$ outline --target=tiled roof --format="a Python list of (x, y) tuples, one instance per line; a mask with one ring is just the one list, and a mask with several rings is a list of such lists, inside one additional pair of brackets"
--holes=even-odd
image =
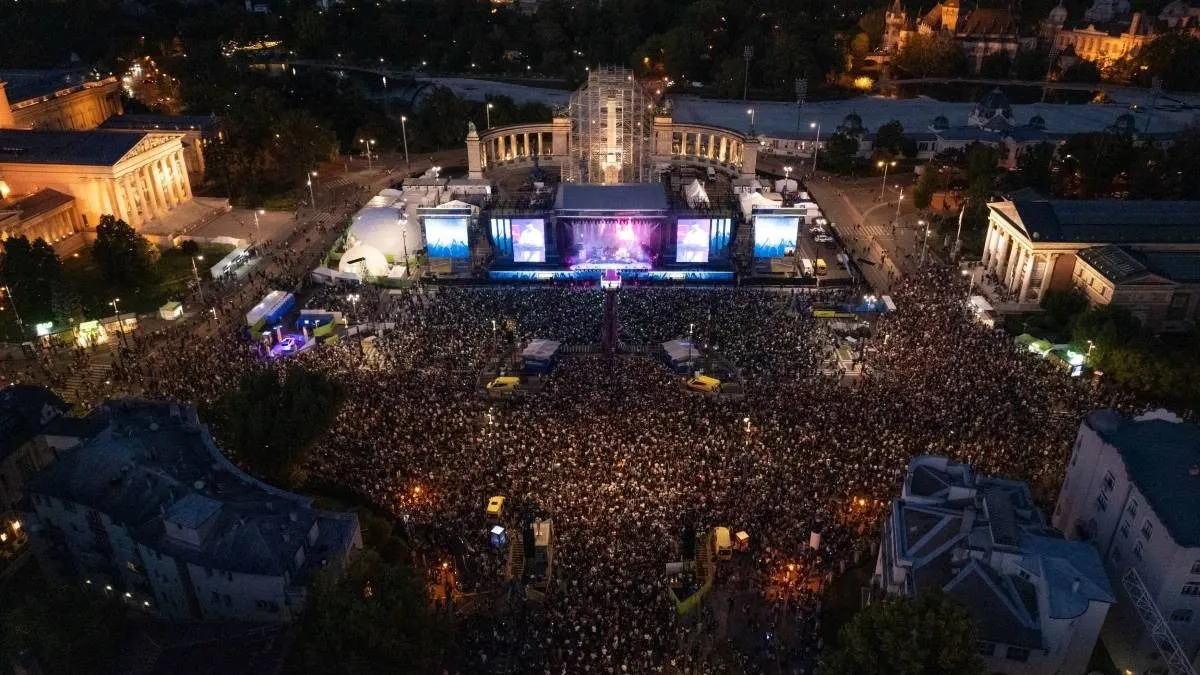
[(978, 35), (1009, 35), (1015, 37), (1017, 33), (1017, 23), (1009, 11), (1002, 9), (985, 9), (972, 10), (956, 27), (956, 32), (961, 35), (973, 36)]
[(10, 208), (19, 212), (21, 220), (29, 220), (39, 215), (53, 210), (63, 205), (74, 201), (74, 197), (52, 189), (46, 188), (13, 202)]
[(1071, 201), (1067, 200), (1027, 200), (1029, 201), (991, 203), (989, 207), (1024, 229), (1035, 242), (1070, 242), (1103, 244), (1144, 243), (1200, 243), (1200, 201), (1110, 200)]
[(55, 69), (51, 70), (0, 70), (0, 81), (6, 82), (6, 95), (12, 106), (23, 101), (48, 95), (67, 88), (75, 87), (92, 80), (87, 74), (87, 70), (65, 69)]
[(1200, 490), (1200, 474), (1192, 475), (1192, 467), (1200, 467), (1200, 428), (1196, 424), (1158, 419), (1130, 419), (1108, 409), (1093, 412), (1085, 421), (1105, 442), (1117, 449), (1133, 481), (1147, 498), (1154, 512), (1164, 524), (1175, 542), (1184, 547), (1200, 547)]
[(0, 165), (7, 163), (28, 164), (62, 164), (88, 166), (113, 166), (143, 139), (147, 134), (111, 131), (37, 131), (10, 129), (0, 129)]
[(1114, 283), (1120, 283), (1146, 274), (1148, 268), (1122, 248), (1114, 245), (1087, 248), (1077, 253), (1078, 257), (1102, 274), (1105, 278)]

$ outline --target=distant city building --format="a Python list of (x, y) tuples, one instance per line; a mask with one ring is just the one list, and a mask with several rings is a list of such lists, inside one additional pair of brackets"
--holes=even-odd
[(1141, 12), (1130, 13), (1131, 6), (1128, 0), (1094, 0), (1081, 19), (1073, 22), (1068, 20), (1068, 11), (1060, 1), (1041, 23), (1039, 29), (1039, 43), (1057, 51), (1065, 61), (1072, 57), (1094, 62), (1103, 68), (1124, 57), (1135, 55), (1147, 44), (1170, 30), (1184, 29), (1200, 35), (1200, 7), (1186, 0), (1176, 0), (1163, 8), (1156, 19)]
[(1067, 540), (1046, 524), (1044, 516), (1034, 504), (1027, 483), (977, 475), (969, 467), (943, 457), (919, 456), (910, 461), (900, 496), (894, 500), (885, 524), (873, 582), (888, 594), (915, 597), (940, 590), (961, 604), (980, 630), (977, 652), (985, 662), (985, 672), (1029, 675), (1085, 672), (1100, 630), (1115, 596), (1097, 552), (1086, 544)]
[(314, 572), (342, 564), (351, 551), (362, 546), (356, 515), (313, 510), (310, 499), (272, 487), (243, 473), (222, 455), (191, 407), (126, 399), (109, 402), (96, 411), (108, 425), (88, 441), (27, 482), (30, 514), (26, 518), (42, 568), (52, 575), (72, 578), (101, 592), (112, 593), (141, 608), (169, 619), (226, 620), (285, 622), (294, 619), (303, 608)]
[(914, 35), (928, 36), (947, 35), (959, 45), (967, 59), (972, 72), (978, 72), (985, 57), (1000, 52), (1013, 58), (1022, 47), (1022, 39), (1019, 33), (1019, 22), (1010, 9), (977, 8), (961, 14), (959, 0), (947, 0), (937, 3), (924, 16), (910, 15), (900, 0), (895, 0), (886, 13), (882, 48), (885, 53), (897, 53), (906, 48)]
[(1011, 200), (989, 203), (989, 223), (982, 260), (985, 272), (998, 286), (985, 285), (983, 289), (995, 301), (1029, 308), (1037, 305), (1049, 289), (1081, 288), (1095, 306), (1113, 303), (1127, 307), (1152, 329), (1179, 330), (1194, 324), (1200, 309), (1200, 201), (1056, 200), (1028, 192)]
[(1089, 542), (1100, 554), (1113, 579), (1119, 581), (1120, 602), (1104, 628), (1103, 641), (1119, 672), (1194, 672), (1200, 661), (1200, 540), (1200, 428), (1162, 410), (1131, 418), (1108, 409), (1090, 413), (1080, 426), (1053, 518), (1055, 524), (1073, 538)]

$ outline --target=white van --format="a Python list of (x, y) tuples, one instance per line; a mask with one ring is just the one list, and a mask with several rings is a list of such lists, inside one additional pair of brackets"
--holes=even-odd
[(815, 276), (815, 269), (812, 260), (805, 258), (801, 258), (801, 269), (803, 276), (810, 277)]

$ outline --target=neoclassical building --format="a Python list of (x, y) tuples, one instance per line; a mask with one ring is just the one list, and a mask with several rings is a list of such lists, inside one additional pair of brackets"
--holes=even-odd
[(597, 183), (648, 182), (656, 179), (659, 169), (683, 165), (717, 170), (733, 176), (754, 176), (759, 141), (750, 135), (711, 125), (675, 122), (669, 114), (655, 108), (641, 90), (643, 86), (626, 69), (608, 68), (591, 71), (588, 84), (574, 95), (570, 107), (557, 113), (551, 122), (498, 127), (480, 132), (472, 127), (467, 136), (468, 161), (471, 178), (482, 178), (485, 171), (511, 165), (536, 163), (562, 168), (564, 181)]
[(101, 215), (112, 214), (136, 227), (152, 219), (163, 217), (174, 207), (193, 198), (187, 174), (180, 134), (166, 133), (100, 131), (78, 132), (49, 132), (14, 130), (0, 130), (0, 177), (13, 193), (30, 196), (48, 189), (72, 196), (80, 219), (77, 229), (94, 229)]
[(199, 117), (123, 116), (117, 79), (74, 71), (24, 71), (0, 70), (0, 240), (12, 236), (44, 239), (66, 252), (84, 244), (72, 235), (94, 229), (102, 215), (111, 214), (136, 227), (167, 216), (172, 209), (192, 199), (190, 174), (199, 178), (205, 170), (203, 147), (218, 132), (215, 119)]
[[(985, 273), (998, 287), (998, 296), (993, 299), (1018, 311), (1034, 309), (1049, 289), (1080, 288), (1094, 305), (1119, 304), (1127, 307), (1150, 327), (1162, 330), (1182, 329), (1195, 323), (1200, 310), (1200, 201), (1053, 200), (1031, 194), (1013, 200), (989, 203), (989, 219), (982, 260)], [(983, 289), (996, 288), (989, 282)]]
[(882, 52), (892, 54), (902, 51), (914, 35), (931, 36), (948, 35), (958, 44), (967, 58), (973, 72), (978, 72), (985, 56), (1003, 52), (1014, 58), (1019, 49), (1028, 46), (1020, 34), (1018, 17), (1009, 9), (977, 8), (963, 12), (958, 0), (946, 0), (936, 3), (926, 14), (909, 13), (900, 0), (895, 0), (885, 15)]

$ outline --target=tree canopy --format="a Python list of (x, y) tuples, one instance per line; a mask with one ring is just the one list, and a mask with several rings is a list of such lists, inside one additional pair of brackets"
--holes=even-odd
[(917, 599), (900, 597), (873, 604), (858, 613), (840, 631), (837, 644), (825, 653), (821, 672), (827, 675), (981, 675), (984, 667), (976, 655), (978, 629), (962, 608), (944, 594), (928, 593)]
[(124, 286), (133, 286), (147, 283), (155, 278), (155, 267), (159, 254), (156, 247), (123, 220), (118, 219), (111, 215), (102, 215), (96, 228), (96, 239), (91, 249), (92, 255), (105, 278), (112, 283)]
[(317, 578), (310, 601), (301, 621), (289, 668), (291, 672), (333, 675), (397, 675), (439, 672), (448, 633), (445, 621), (430, 611), (430, 602), (422, 582), (408, 566), (384, 563), (372, 550), (355, 555), (342, 574), (323, 574)]
[(0, 621), (0, 661), (5, 663), (23, 653), (31, 655), (46, 675), (107, 672), (121, 645), (129, 624), (127, 608), (116, 596), (105, 598), (74, 585), (39, 588), (36, 594), (31, 593), (17, 606), (5, 609), (5, 614)]
[(56, 294), (60, 292), (61, 263), (53, 248), (43, 239), (39, 238), (31, 242), (25, 236), (11, 237), (4, 241), (3, 252), (0, 256), (0, 285), (9, 286), (11, 293), (8, 302), (14, 305), (27, 325), (54, 319), (53, 302)]
[(915, 35), (910, 38), (903, 49), (897, 54), (893, 62), (894, 67), (909, 77), (942, 77), (962, 74), (967, 71), (967, 62), (961, 48), (952, 36), (940, 33), (935, 35)]
[(274, 370), (264, 370), (245, 376), (238, 388), (228, 391), (212, 406), (205, 410), (205, 417), (211, 420), (221, 446), (230, 452), (252, 472), (283, 485), (292, 485), (295, 470), (303, 462), (317, 437), (327, 427), (335, 412), (340, 396), (338, 386), (323, 373), (292, 365), (280, 374)]

